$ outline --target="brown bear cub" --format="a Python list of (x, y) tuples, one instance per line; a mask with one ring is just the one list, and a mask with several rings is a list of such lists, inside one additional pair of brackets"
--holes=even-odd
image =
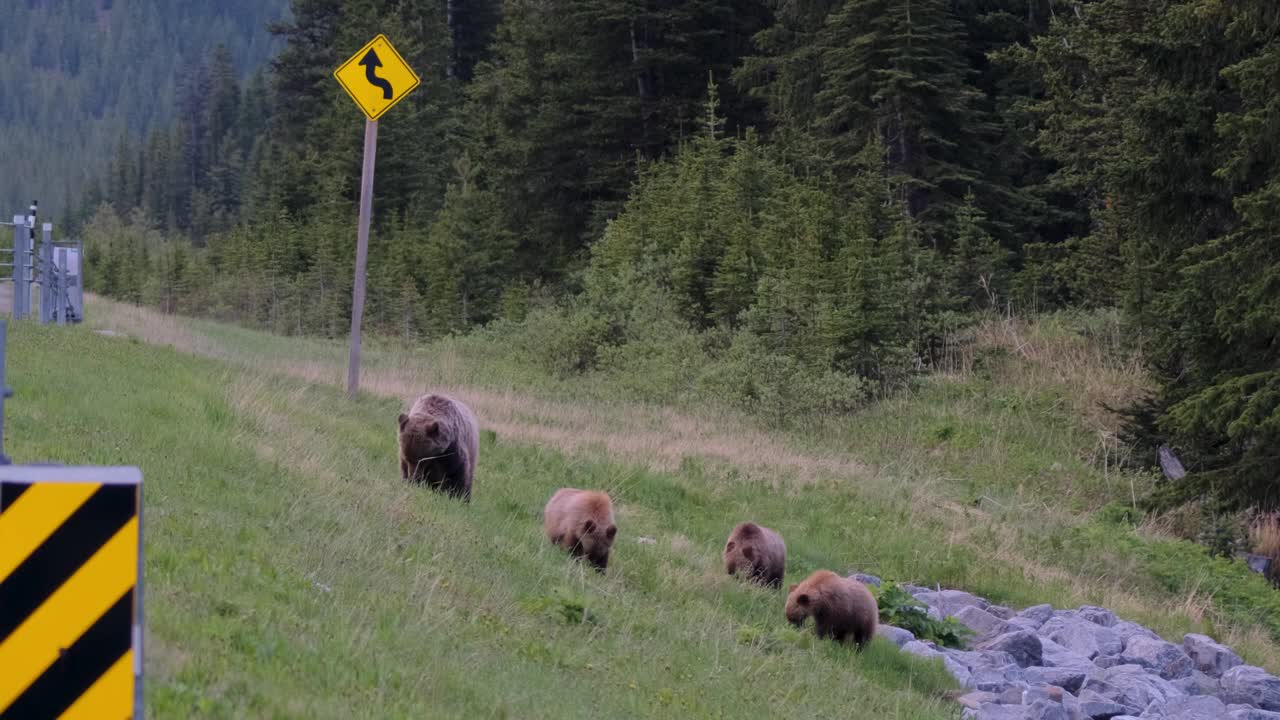
[(752, 581), (771, 587), (780, 586), (785, 573), (786, 547), (782, 537), (772, 529), (749, 522), (738, 523), (732, 531), (724, 548), (723, 559), (727, 573), (732, 576), (741, 571)]
[(398, 418), (399, 428), (400, 467), (403, 479), (426, 485), (449, 496), (462, 497), (469, 504), (478, 450), (479, 434), (477, 421), (468, 407), (456, 399), (441, 394), (428, 394), (417, 399), (407, 413), (401, 413)]
[(830, 637), (842, 642), (850, 640), (861, 649), (874, 635), (878, 620), (878, 607), (875, 598), (863, 584), (855, 580), (842, 577), (828, 570), (818, 570), (802, 582), (791, 586), (785, 609), (786, 618), (792, 625), (801, 626), (810, 615), (814, 618), (816, 634), (820, 637)]
[(608, 495), (602, 492), (563, 487), (551, 497), (544, 510), (544, 529), (550, 541), (568, 551), (575, 557), (585, 558), (598, 570), (602, 572), (607, 568), (609, 554), (617, 533), (611, 500)]

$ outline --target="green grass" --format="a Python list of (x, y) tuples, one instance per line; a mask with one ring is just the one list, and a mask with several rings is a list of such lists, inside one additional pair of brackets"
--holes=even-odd
[[(150, 649), (148, 697), (157, 717), (600, 717), (719, 717), (750, 709), (792, 717), (843, 714), (855, 705), (874, 717), (954, 717), (955, 708), (940, 698), (951, 682), (937, 666), (912, 663), (882, 644), (859, 656), (789, 629), (781, 619), (782, 594), (743, 586), (722, 575), (717, 558), (726, 533), (747, 517), (780, 529), (789, 545), (788, 583), (817, 568), (871, 572), (894, 580), (970, 590), (1007, 606), (1101, 604), (1178, 642), (1185, 632), (1206, 632), (1230, 644), (1249, 662), (1280, 671), (1278, 596), (1238, 562), (1208, 559), (1201, 548), (1116, 521), (1114, 511), (1148, 490), (1150, 477), (1115, 470), (1099, 401), (1115, 402), (1141, 380), (1071, 328), (1050, 324), (993, 330), (963, 371), (928, 376), (910, 390), (852, 415), (780, 426), (711, 403), (639, 401), (607, 374), (557, 378), (493, 337), (475, 336), (417, 346), (375, 341), (366, 347), (364, 393), (354, 404), (341, 396), (344, 342), (276, 337), (230, 325), (169, 317), (94, 298), (89, 328), (14, 328), (9, 357), (18, 396), (9, 408), (10, 453), (20, 460), (138, 464), (146, 474)], [(464, 507), (398, 480), (392, 418), (412, 396), (447, 387), (472, 404), (486, 429), (473, 506)], [(539, 535), (540, 508), (555, 488), (568, 485), (606, 489), (616, 498), (622, 534), (608, 576), (600, 577), (568, 561)], [(100, 337), (91, 327), (127, 332), (129, 339)]]
[[(880, 640), (862, 655), (790, 629), (783, 620), (781, 592), (750, 588), (721, 575), (718, 548), (734, 522), (750, 515), (783, 530), (793, 547), (788, 582), (818, 567), (884, 566), (912, 575), (938, 572), (957, 559), (925, 531), (906, 544), (890, 530), (903, 521), (888, 508), (869, 514), (855, 487), (819, 484), (784, 492), (706, 471), (695, 464), (666, 474), (600, 457), (573, 456), (487, 434), (471, 507), (400, 482), (394, 459), (395, 400), (365, 396), (350, 404), (336, 390), (77, 329), (40, 328), (24, 323), (10, 328), (9, 378), (18, 395), (8, 404), (7, 450), (19, 461), (138, 465), (144, 472), (148, 711), (154, 718), (223, 717), (726, 717), (751, 712), (792, 717), (834, 716), (856, 706), (873, 718), (943, 718), (957, 713), (940, 695), (953, 684), (939, 666), (907, 658)], [(609, 572), (602, 577), (569, 560), (540, 536), (540, 510), (549, 494), (562, 484), (609, 489), (617, 501), (621, 534)]]

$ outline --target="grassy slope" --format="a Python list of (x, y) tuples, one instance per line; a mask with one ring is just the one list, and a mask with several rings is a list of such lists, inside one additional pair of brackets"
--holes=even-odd
[[(815, 484), (783, 492), (696, 471), (668, 473), (486, 437), (474, 504), (470, 507), (403, 485), (396, 473), (392, 421), (399, 402), (370, 396), (350, 405), (333, 389), (76, 329), (39, 328), (24, 324), (11, 328), (9, 368), (17, 396), (9, 405), (9, 453), (21, 460), (138, 465), (144, 470), (148, 631), (147, 698), (153, 717), (719, 717), (739, 714), (744, 706), (792, 717), (832, 716), (856, 704), (874, 718), (947, 718), (953, 710), (936, 696), (950, 681), (937, 667), (911, 662), (880, 643), (863, 657), (790, 631), (781, 618), (781, 595), (740, 585), (720, 575), (716, 558), (724, 534), (747, 510), (786, 531), (795, 558), (790, 575), (896, 552), (905, 564), (919, 565), (940, 552), (925, 534), (907, 544), (888, 543), (896, 518), (864, 519), (856, 488)], [(539, 536), (540, 507), (556, 486), (607, 487), (618, 499), (622, 533), (612, 568), (604, 578), (568, 562)]]
[[(620, 400), (609, 378), (554, 379), (492, 342), (468, 339), (419, 348), (373, 347), (368, 352), (364, 385), (374, 393), (350, 405), (337, 392), (346, 357), (341, 343), (280, 338), (207, 322), (168, 318), (94, 298), (89, 322), (219, 362), (74, 330), (19, 328), (10, 352), (20, 399), (11, 406), (11, 453), (21, 459), (137, 463), (147, 472), (151, 650), (149, 696), (159, 716), (411, 716), (433, 707), (436, 715), (599, 716), (605, 706), (631, 716), (720, 716), (751, 706), (803, 716), (840, 712), (856, 704), (883, 717), (947, 717), (954, 709), (935, 699), (948, 682), (935, 668), (920, 669), (883, 646), (860, 658), (791, 632), (780, 619), (780, 595), (741, 587), (721, 576), (715, 559), (728, 527), (748, 515), (783, 530), (791, 552), (788, 582), (815, 568), (861, 569), (897, 579), (969, 589), (1010, 605), (1102, 603), (1177, 640), (1184, 631), (1208, 631), (1229, 641), (1251, 661), (1277, 669), (1275, 594), (1235, 565), (1207, 559), (1191, 545), (1160, 540), (1095, 519), (1098, 507), (1141, 491), (1145, 479), (1097, 469), (1112, 444), (1089, 407), (1132, 378), (1087, 353), (1076, 335), (1052, 328), (983, 343), (991, 351), (956, 362), (957, 371), (845, 421), (783, 433), (736, 414), (707, 408), (665, 408)], [(434, 387), (448, 387), (470, 401), (487, 429), (475, 502), (471, 509), (403, 486), (396, 477), (391, 420), (402, 400)], [(561, 484), (608, 488), (619, 501), (622, 538), (608, 578), (583, 573), (540, 540), (537, 516), (546, 497)], [(74, 445), (58, 438), (88, 434), (93, 441)], [(85, 372), (64, 383), (69, 365)]]

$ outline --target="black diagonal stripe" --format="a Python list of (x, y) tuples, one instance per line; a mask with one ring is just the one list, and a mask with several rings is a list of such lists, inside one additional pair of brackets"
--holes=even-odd
[(130, 649), (133, 618), (133, 589), (131, 588), (82, 635), (50, 666), (6, 709), (0, 713), (0, 720), (53, 720), (59, 717)]
[(0, 644), (107, 542), (136, 512), (135, 485), (104, 485), (95, 492), (0, 584)]
[(0, 513), (2, 513), (10, 507), (31, 485), (26, 483), (4, 482), (0, 482)]

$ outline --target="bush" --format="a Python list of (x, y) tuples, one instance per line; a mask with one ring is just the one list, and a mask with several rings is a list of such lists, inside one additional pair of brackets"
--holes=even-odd
[(969, 629), (950, 616), (939, 621), (927, 615), (927, 608), (896, 583), (885, 581), (880, 588), (870, 588), (876, 596), (881, 622), (910, 631), (919, 639), (932, 641), (942, 647), (962, 648), (971, 633)]

